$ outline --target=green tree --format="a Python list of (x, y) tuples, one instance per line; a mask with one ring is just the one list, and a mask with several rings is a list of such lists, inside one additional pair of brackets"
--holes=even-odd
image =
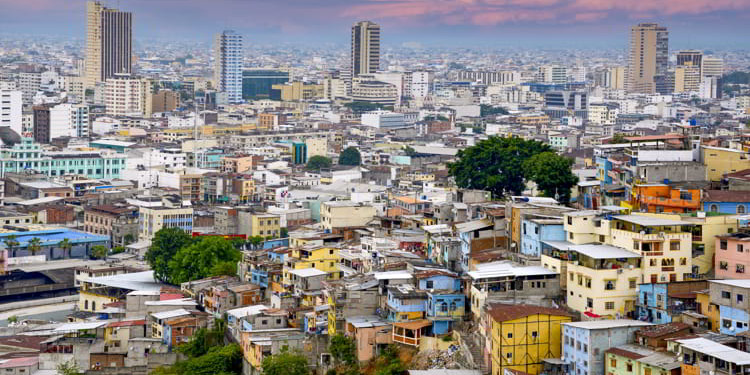
[(227, 261), (225, 262), (221, 262), (216, 264), (211, 268), (209, 276), (237, 276), (237, 262)]
[(188, 357), (193, 358), (201, 356), (207, 353), (212, 346), (223, 345), (224, 337), (224, 332), (226, 328), (226, 322), (222, 319), (216, 319), (214, 323), (214, 327), (210, 329), (204, 328), (199, 328), (189, 341), (178, 346), (176, 350)]
[(69, 257), (70, 256), (70, 252), (73, 246), (71, 241), (67, 238), (64, 238), (63, 240), (58, 243), (58, 247), (62, 249), (63, 251), (63, 258)]
[(58, 375), (83, 375), (83, 372), (80, 371), (75, 361), (71, 360), (57, 364), (56, 368)]
[(417, 153), (415, 149), (410, 146), (406, 145), (403, 149), (406, 155), (412, 157), (410, 156), (415, 156)]
[(193, 243), (193, 238), (184, 231), (179, 228), (165, 228), (156, 232), (151, 245), (145, 256), (146, 261), (154, 272), (154, 276), (159, 280), (166, 282), (170, 282), (169, 278), (169, 262), (174, 256), (178, 250)]
[(18, 316), (14, 315), (11, 316), (7, 318), (7, 320), (8, 323), (17, 323), (19, 319), (18, 320)]
[(125, 246), (126, 246), (134, 242), (135, 240), (135, 238), (133, 234), (129, 233), (123, 237), (123, 239)]
[(620, 133), (615, 133), (617, 134), (614, 134), (609, 143), (612, 144), (620, 144), (629, 143), (624, 134)]
[(357, 364), (356, 349), (356, 345), (353, 339), (341, 334), (335, 334), (330, 341), (329, 350), (334, 358), (338, 363), (342, 363), (349, 366)]
[(478, 143), (474, 146), (459, 151), (457, 155), (457, 161), (448, 164), (449, 173), (453, 176), (457, 185), (462, 188), (478, 189), (491, 191), (495, 197), (499, 197), (511, 194), (520, 194), (525, 188), (525, 179), (523, 165), (524, 161), (534, 155), (552, 150), (550, 146), (536, 141), (529, 141), (518, 138), (502, 138), (493, 136)]
[(288, 238), (289, 236), (288, 228), (281, 228), (280, 231), (280, 238)]
[(11, 254), (12, 258), (17, 256), (16, 251), (18, 246), (20, 245), (17, 239), (17, 235), (7, 235), (3, 240), (4, 244), (8, 250)]
[(113, 248), (111, 253), (114, 255), (115, 254), (119, 254), (125, 252), (125, 248), (122, 246), (118, 246)]
[(257, 250), (259, 248), (260, 248), (265, 240), (262, 236), (253, 236), (248, 238), (248, 240), (253, 248)]
[(28, 242), (27, 249), (32, 255), (36, 255), (37, 253), (41, 251), (41, 239), (37, 237), (34, 237)]
[(504, 108), (500, 107), (496, 107), (489, 105), (485, 104), (481, 104), (480, 107), (480, 116), (483, 117), (493, 115), (506, 115), (510, 113)]
[(340, 154), (339, 159), (339, 164), (342, 165), (357, 166), (361, 164), (361, 157), (360, 153), (357, 148), (353, 147), (348, 147)]
[(350, 109), (353, 113), (357, 115), (361, 115), (362, 113), (374, 111), (378, 109), (384, 108), (382, 105), (375, 103), (356, 101), (352, 101), (354, 102), (344, 104), (344, 106)]
[(578, 182), (578, 177), (571, 172), (573, 160), (565, 157), (560, 156), (553, 152), (544, 152), (533, 156), (524, 162), (524, 167), (527, 179), (534, 181), (542, 192), (542, 195), (548, 197), (555, 197), (560, 203), (567, 204), (570, 200), (571, 190)]
[(323, 169), (330, 168), (332, 164), (332, 160), (326, 156), (316, 155), (309, 158), (305, 168), (308, 170), (315, 171)]
[(264, 375), (305, 375), (309, 374), (309, 370), (307, 360), (304, 355), (299, 352), (294, 352), (284, 349), (278, 354), (266, 357), (263, 359), (262, 366)]
[(92, 247), (90, 256), (94, 259), (104, 259), (108, 256), (109, 250), (106, 246), (102, 245), (97, 245)]
[(405, 371), (405, 367), (399, 357), (399, 349), (396, 345), (392, 344), (384, 349), (380, 356), (375, 359), (375, 375), (402, 375)]
[(182, 248), (178, 250), (168, 263), (168, 278), (171, 283), (178, 284), (211, 276), (212, 272), (218, 264), (226, 262), (238, 262), (241, 258), (241, 252), (236, 249), (229, 240), (219, 237), (210, 236), (204, 237), (198, 242)]

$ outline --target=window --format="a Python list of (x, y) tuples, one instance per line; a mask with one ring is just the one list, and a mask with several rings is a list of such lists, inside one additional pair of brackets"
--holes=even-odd
[(587, 308), (593, 308), (593, 299), (589, 298), (587, 298)]
[(433, 281), (429, 280), (427, 281), (426, 282), (426, 288), (429, 289), (433, 289)]
[(670, 241), (670, 250), (673, 251), (680, 250), (680, 241)]
[(744, 250), (744, 246), (742, 244), (738, 244), (737, 247), (737, 252), (742, 253)]
[(637, 285), (637, 278), (630, 278), (629, 281), (629, 288), (632, 289), (636, 289)]
[(514, 353), (509, 352), (507, 353), (506, 354), (506, 358), (510, 360), (511, 358), (512, 360), (513, 354)]
[(588, 346), (587, 344), (583, 344), (583, 351), (584, 353), (588, 353)]
[(731, 299), (731, 293), (727, 291), (722, 291), (721, 293), (721, 297), (724, 299)]
[(536, 331), (532, 331), (532, 336), (533, 338), (537, 338), (538, 336), (538, 332)]
[(719, 264), (719, 268), (722, 270), (728, 270), (728, 262), (724, 261), (720, 261)]
[(605, 290), (612, 290), (616, 289), (616, 280), (605, 280)]
[(605, 236), (603, 235), (599, 235), (599, 241), (600, 243), (604, 243), (605, 241)]
[(744, 273), (745, 269), (743, 264), (737, 264), (736, 267), (736, 273)]
[(640, 250), (640, 246), (638, 245), (640, 245), (638, 241), (633, 241), (633, 249), (636, 250)]
[(569, 234), (569, 239), (571, 239), (571, 241), (574, 237), (573, 233), (571, 231)]
[(716, 204), (712, 204), (710, 207), (710, 211), (713, 212), (718, 212), (718, 206)]
[(720, 243), (720, 249), (723, 250), (727, 250), (727, 241), (725, 240), (721, 240)]
[(741, 294), (737, 294), (736, 297), (737, 303), (742, 303), (744, 299), (744, 296)]
[(615, 367), (617, 366), (617, 362), (616, 359), (610, 359), (610, 367)]
[(512, 332), (508, 332), (507, 334), (507, 338), (509, 339), (513, 338), (513, 336)]
[(738, 205), (736, 210), (738, 214), (744, 214), (745, 212), (745, 207), (742, 205)]
[(723, 328), (731, 328), (732, 326), (732, 321), (728, 319), (724, 319), (723, 318), (722, 323)]
[(613, 301), (609, 301), (605, 303), (605, 309), (608, 310), (614, 310), (615, 306), (615, 303)]
[(568, 224), (568, 225), (572, 225), (572, 217), (568, 216), (567, 220)]
[(685, 257), (681, 257), (680, 260), (680, 265), (683, 266), (687, 264), (687, 261)]

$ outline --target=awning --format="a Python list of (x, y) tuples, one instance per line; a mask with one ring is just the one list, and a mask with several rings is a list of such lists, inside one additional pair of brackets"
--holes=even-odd
[(420, 320), (405, 322), (393, 323), (394, 328), (395, 327), (399, 327), (411, 330), (421, 329), (421, 328), (429, 326), (432, 324), (429, 320), (423, 319), (424, 320)]

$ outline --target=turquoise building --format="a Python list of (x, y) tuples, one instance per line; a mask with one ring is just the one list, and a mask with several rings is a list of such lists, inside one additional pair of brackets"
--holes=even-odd
[(78, 175), (84, 175), (92, 179), (113, 179), (120, 178), (121, 171), (126, 168), (126, 155), (109, 151), (44, 151), (40, 145), (29, 138), (22, 138), (21, 142), (10, 147), (0, 148), (0, 178), (4, 177), (6, 172), (20, 172), (26, 170), (34, 170), (49, 176)]

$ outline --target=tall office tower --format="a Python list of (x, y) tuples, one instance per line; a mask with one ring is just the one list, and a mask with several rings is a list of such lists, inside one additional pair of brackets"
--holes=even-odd
[(22, 92), (15, 89), (14, 85), (4, 85), (0, 84), (0, 126), (6, 126), (10, 128), (20, 135), (22, 132)]
[(702, 67), (702, 77), (721, 77), (723, 74), (723, 61), (721, 58), (711, 57), (704, 57)]
[(214, 80), (223, 102), (231, 104), (240, 103), (242, 100), (242, 89), (243, 79), (242, 75), (243, 61), (243, 37), (231, 30), (227, 30), (219, 34), (216, 34), (214, 44)]
[(609, 68), (606, 73), (605, 84), (609, 88), (617, 90), (622, 90), (625, 88), (625, 84), (626, 68), (622, 66), (618, 66)]
[(100, 1), (87, 1), (87, 23), (85, 72), (87, 88), (94, 88), (96, 84), (112, 77), (116, 74), (128, 74), (132, 72), (132, 13), (120, 11), (116, 9), (103, 6)]
[(692, 66), (701, 67), (702, 63), (703, 55), (701, 51), (693, 50), (685, 50), (677, 52), (676, 56), (677, 62), (677, 66)]
[(370, 21), (362, 21), (355, 24), (352, 28), (351, 55), (352, 69), (352, 78), (362, 74), (370, 74), (374, 73), (379, 69), (380, 59), (380, 26)]
[(657, 92), (657, 86), (662, 86), (665, 90), (667, 85), (660, 85), (669, 81), (668, 74), (668, 33), (667, 28), (653, 23), (642, 23), (631, 28), (629, 62), (627, 75), (626, 88), (628, 92), (653, 94)]
[(563, 66), (553, 65), (546, 65), (538, 68), (537, 80), (545, 83), (562, 84), (567, 82), (567, 68)]

